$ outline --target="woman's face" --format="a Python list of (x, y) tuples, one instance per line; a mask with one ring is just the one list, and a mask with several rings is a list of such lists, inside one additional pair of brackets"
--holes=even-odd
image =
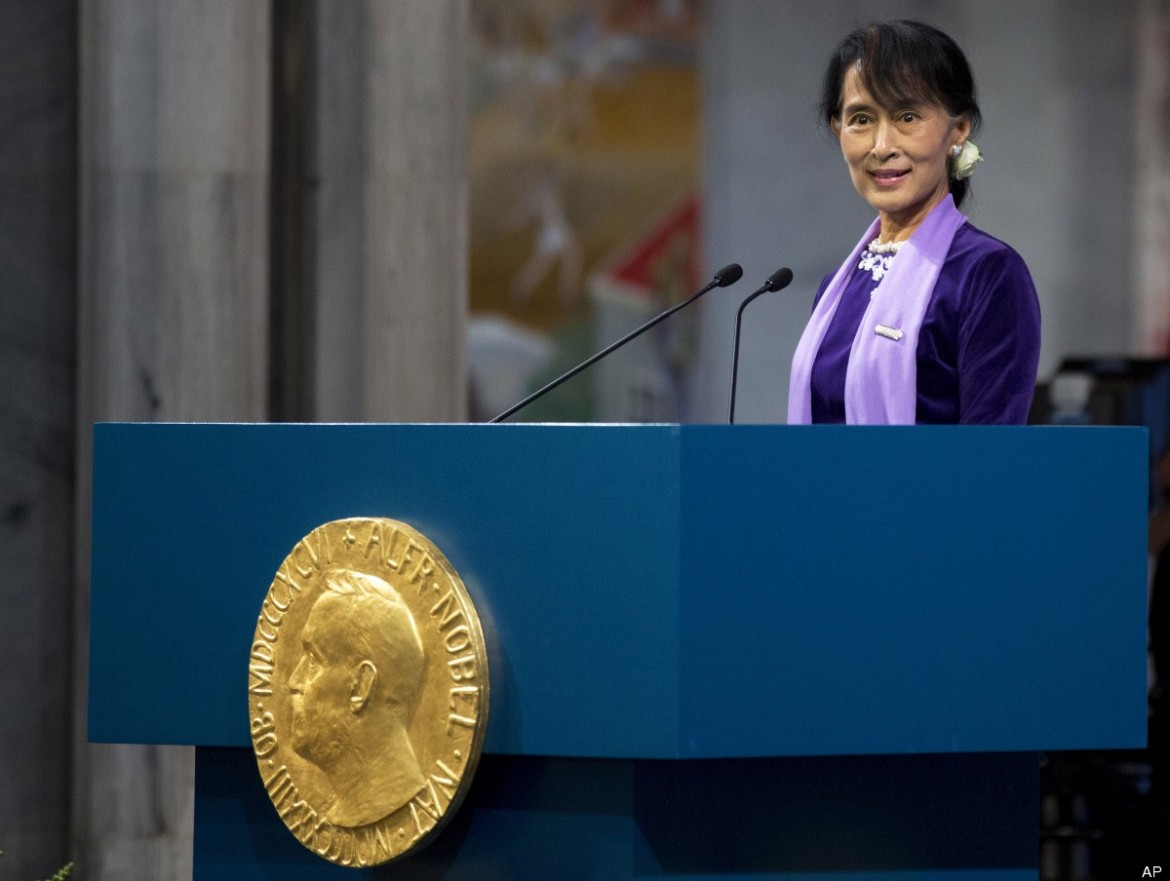
[(908, 237), (927, 215), (949, 192), (948, 159), (952, 146), (963, 143), (970, 132), (968, 119), (953, 120), (942, 106), (931, 104), (915, 104), (889, 109), (881, 107), (865, 87), (855, 66), (846, 73), (842, 91), (842, 111), (836, 130), (855, 188), (881, 216), (883, 239)]

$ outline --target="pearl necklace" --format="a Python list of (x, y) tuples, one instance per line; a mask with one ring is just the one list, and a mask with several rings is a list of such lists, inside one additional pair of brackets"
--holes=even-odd
[(905, 241), (891, 241), (887, 243), (880, 243), (880, 236), (872, 240), (867, 246), (866, 250), (876, 254), (889, 253), (897, 253), (905, 243)]
[(889, 270), (893, 258), (905, 243), (904, 241), (892, 241), (884, 244), (879, 241), (880, 237), (876, 237), (866, 247), (861, 256), (858, 268), (864, 271), (870, 271), (873, 281), (880, 281)]

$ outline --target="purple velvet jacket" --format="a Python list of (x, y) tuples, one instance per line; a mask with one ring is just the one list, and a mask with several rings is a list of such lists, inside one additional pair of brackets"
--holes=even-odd
[[(923, 320), (917, 350), (916, 422), (920, 424), (1025, 424), (1032, 399), (1040, 350), (1040, 312), (1035, 288), (1023, 259), (1007, 245), (966, 223), (955, 234)], [(868, 271), (855, 269), (814, 361), (811, 382), (811, 410), (813, 423), (841, 423), (845, 422), (845, 374), (851, 346), (875, 283)], [(824, 278), (816, 296), (818, 302), (832, 276)]]

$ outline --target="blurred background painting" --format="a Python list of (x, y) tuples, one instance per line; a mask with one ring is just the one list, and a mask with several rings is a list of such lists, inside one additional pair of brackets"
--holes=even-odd
[[(601, 0), (481, 0), (473, 5), (470, 86), (470, 318), (468, 332), (471, 420), (487, 419), (694, 290), (699, 273), (699, 44), (702, 22), (698, 0), (646, 0), (618, 3)], [(517, 419), (552, 421), (667, 421), (680, 419), (698, 335), (698, 312), (678, 316), (518, 414)]]

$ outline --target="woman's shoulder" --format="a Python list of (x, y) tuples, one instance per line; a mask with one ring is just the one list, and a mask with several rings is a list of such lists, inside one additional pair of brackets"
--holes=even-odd
[(978, 265), (989, 265), (1003, 269), (1010, 269), (1027, 273), (1027, 266), (1021, 255), (1008, 244), (973, 225), (968, 220), (956, 232), (945, 262), (951, 264), (957, 263), (964, 267), (971, 269)]
[(940, 308), (949, 306), (955, 315), (969, 317), (983, 314), (990, 308), (997, 312), (1006, 310), (1022, 317), (1031, 315), (1038, 322), (1038, 297), (1034, 282), (1024, 260), (1016, 250), (1001, 240), (975, 227), (968, 222), (957, 231), (939, 276), (936, 293)]

